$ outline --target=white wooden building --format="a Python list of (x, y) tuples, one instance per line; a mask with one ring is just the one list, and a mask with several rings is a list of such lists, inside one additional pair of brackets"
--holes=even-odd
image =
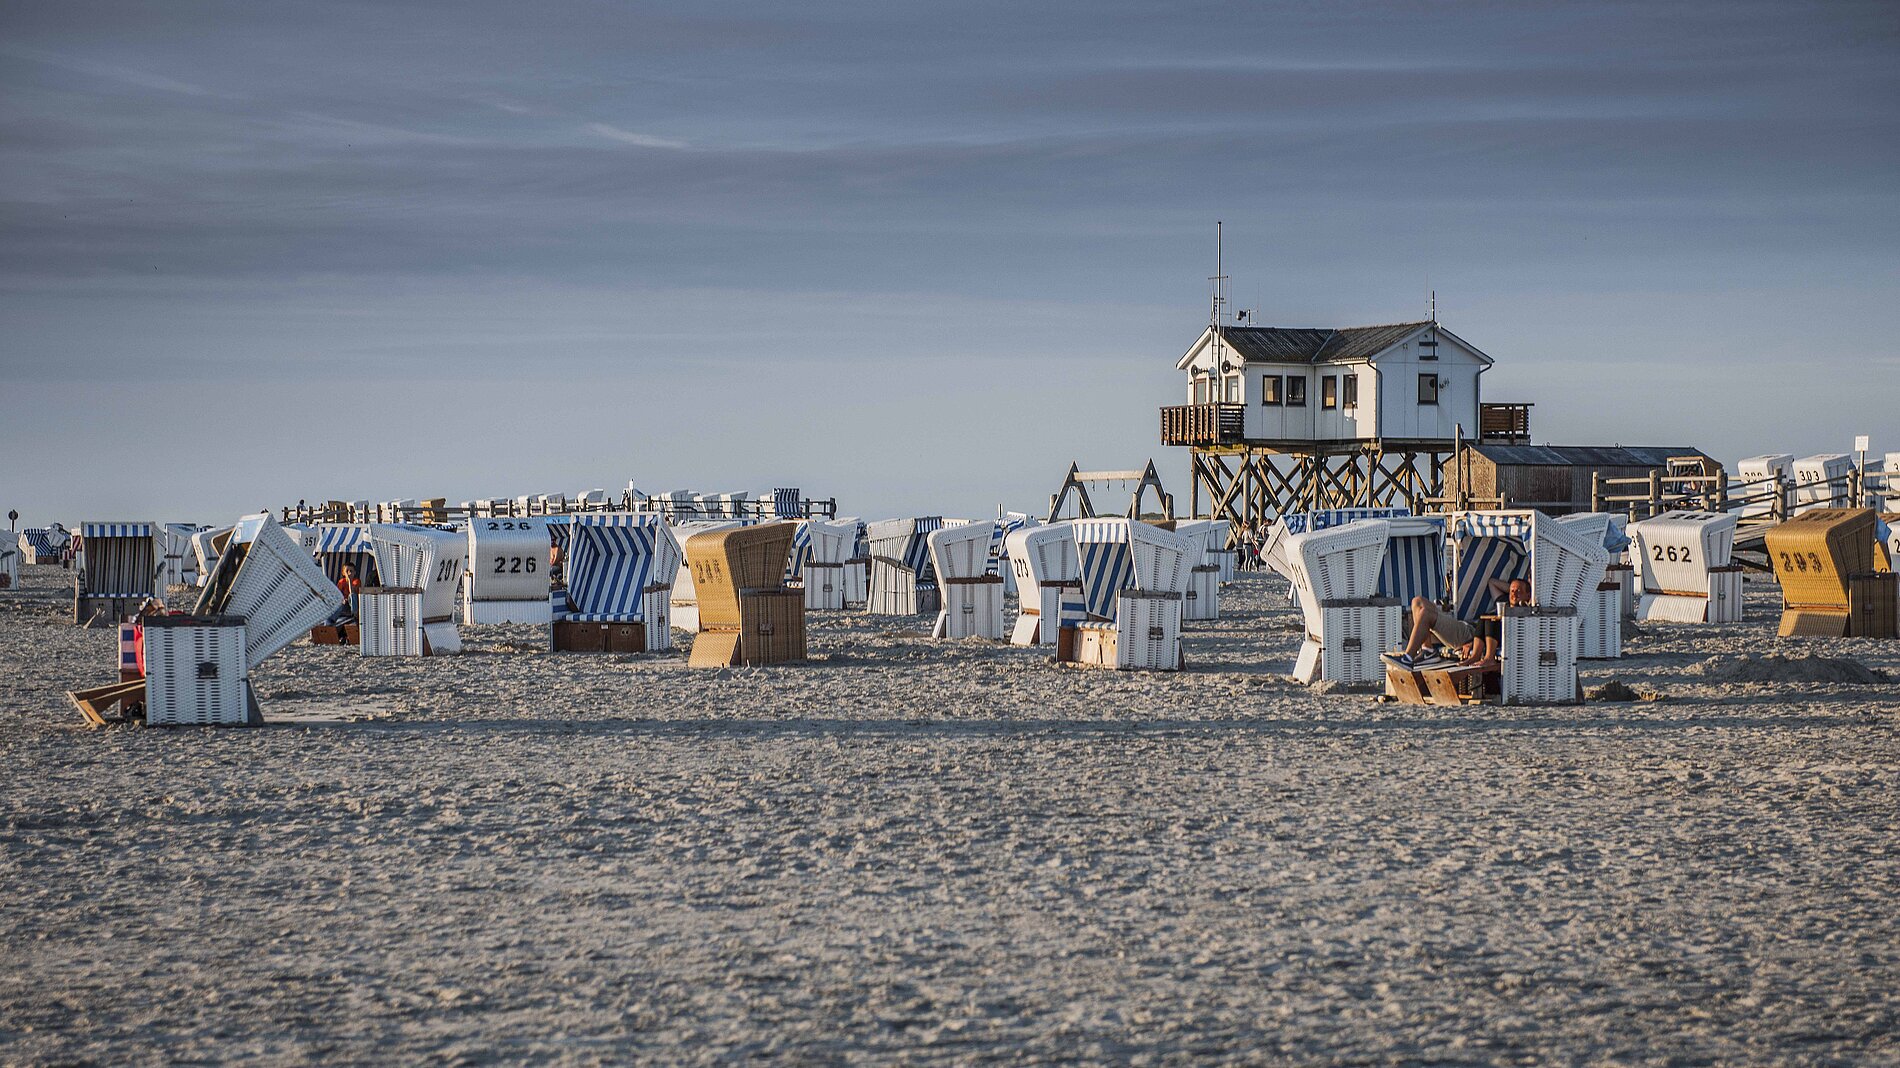
[(1396, 442), (1450, 442), (1460, 424), (1469, 438), (1480, 428), (1480, 377), (1494, 360), (1434, 321), (1386, 325), (1329, 329), (1227, 326), (1206, 328), (1176, 366), (1187, 374), (1187, 404), (1241, 405), (1244, 410), (1241, 438), (1250, 443), (1339, 443), (1380, 439)]

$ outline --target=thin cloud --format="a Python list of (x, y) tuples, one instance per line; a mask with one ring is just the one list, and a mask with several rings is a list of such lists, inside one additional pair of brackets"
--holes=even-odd
[(593, 122), (586, 125), (586, 129), (599, 136), (616, 142), (648, 148), (675, 150), (681, 150), (690, 147), (686, 142), (658, 137), (633, 131), (626, 130), (606, 123)]
[(0, 54), (138, 88), (194, 96), (207, 97), (219, 95), (208, 88), (147, 71), (110, 64), (92, 62), (38, 49), (0, 44)]

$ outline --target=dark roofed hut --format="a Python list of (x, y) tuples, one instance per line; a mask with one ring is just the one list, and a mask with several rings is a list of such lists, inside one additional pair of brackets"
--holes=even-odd
[(1691, 467), (1709, 475), (1719, 471), (1721, 466), (1698, 449), (1683, 447), (1579, 446), (1467, 443), (1459, 454), (1447, 460), (1443, 470), (1445, 494), (1454, 495), (1462, 472), (1464, 493), (1474, 507), (1536, 508), (1552, 515), (1592, 510), (1593, 475), (1607, 478), (1647, 478), (1653, 470), (1667, 476)]

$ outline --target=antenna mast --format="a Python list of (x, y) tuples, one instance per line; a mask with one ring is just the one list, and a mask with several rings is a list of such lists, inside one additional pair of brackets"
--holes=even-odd
[(1212, 296), (1210, 314), (1210, 329), (1213, 335), (1213, 374), (1209, 400), (1217, 402), (1224, 399), (1225, 378), (1227, 363), (1224, 352), (1224, 341), (1221, 331), (1227, 277), (1224, 272), (1224, 238), (1223, 223), (1217, 219), (1217, 274), (1210, 277)]

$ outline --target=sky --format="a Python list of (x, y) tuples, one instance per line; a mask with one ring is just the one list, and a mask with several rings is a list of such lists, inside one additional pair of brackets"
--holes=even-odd
[(1205, 326), (1219, 219), (1232, 301), (1273, 326), (1340, 326), (1422, 319), (1434, 288), (1441, 322), (1492, 356), (1485, 399), (1532, 402), (1536, 441), (1694, 446), (1728, 462), (1757, 453), (1900, 448), (1900, 7), (1890, 2), (1582, 3), (721, 3), (0, 3), (0, 504), (30, 523), (92, 519), (217, 520), (302, 499), (465, 498), (606, 489), (733, 491), (796, 485), (862, 516), (1043, 510), (1067, 467), (1129, 468), (1153, 457), (1185, 503), (1186, 453), (1159, 445), (1155, 409), (1184, 395), (1175, 362)]

